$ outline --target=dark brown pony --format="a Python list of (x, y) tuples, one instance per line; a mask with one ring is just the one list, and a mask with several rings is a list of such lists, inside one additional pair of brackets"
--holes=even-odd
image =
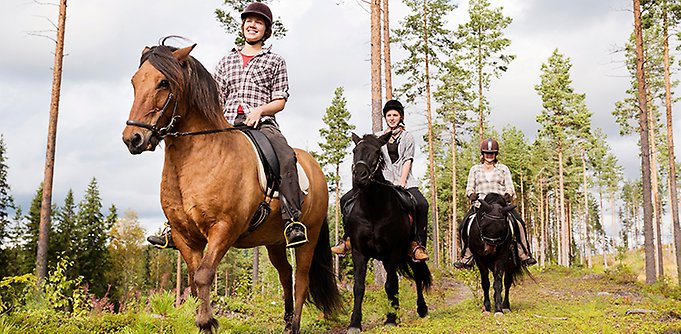
[(215, 82), (210, 74), (199, 62), (189, 55), (194, 46), (178, 49), (162, 45), (143, 50), (139, 68), (132, 78), (134, 100), (126, 127), (123, 132), (123, 139), (132, 155), (153, 150), (162, 139), (165, 143), (165, 156), (160, 193), (162, 208), (171, 225), (173, 240), (188, 266), (192, 293), (201, 300), (195, 323), (205, 333), (216, 333), (218, 324), (213, 315), (210, 300), (210, 289), (218, 264), (230, 247), (247, 248), (263, 245), (267, 248), (270, 261), (277, 270), (283, 288), (285, 332), (299, 333), (302, 308), (307, 297), (328, 316), (340, 307), (340, 297), (331, 268), (331, 255), (329, 247), (328, 225), (326, 220), (328, 195), (325, 177), (319, 165), (307, 152), (296, 149), (297, 159), (310, 181), (309, 191), (303, 200), (301, 222), (306, 225), (309, 241), (296, 249), (295, 289), (293, 285), (292, 268), (287, 259), (281, 214), (278, 200), (271, 201), (272, 211), (267, 220), (252, 233), (248, 233), (249, 222), (264, 197), (258, 181), (256, 153), (244, 134), (234, 130), (223, 117)]

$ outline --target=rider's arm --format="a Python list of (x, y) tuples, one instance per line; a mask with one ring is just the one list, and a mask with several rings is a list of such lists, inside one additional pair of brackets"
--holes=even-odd
[(273, 65), (273, 73), (271, 85), (271, 89), (272, 99), (269, 103), (253, 108), (249, 111), (247, 119), (245, 123), (248, 125), (256, 125), (262, 116), (273, 116), (284, 109), (286, 103), (289, 96), (288, 89), (289, 91), (288, 78), (286, 64), (283, 58), (279, 57), (277, 62)]
[(415, 143), (412, 135), (408, 132), (404, 132), (402, 142), (404, 148), (401, 153), (401, 157), (404, 162), (402, 166), (401, 173), (399, 181), (399, 185), (406, 187), (408, 177), (412, 167), (414, 157), (415, 149)]
[(405, 161), (402, 167), (401, 175), (399, 181), (399, 185), (403, 187), (406, 187), (407, 179), (412, 166), (413, 158), (409, 160)]
[(476, 193), (475, 184), (475, 174), (476, 165), (474, 165), (470, 170), (468, 175), (466, 189), (466, 195), (468, 198), (471, 194)]
[(503, 165), (504, 185), (505, 189), (504, 193), (508, 194), (512, 197), (513, 197), (515, 193), (514, 189), (514, 185), (512, 180), (512, 176), (510, 171), (507, 166)]

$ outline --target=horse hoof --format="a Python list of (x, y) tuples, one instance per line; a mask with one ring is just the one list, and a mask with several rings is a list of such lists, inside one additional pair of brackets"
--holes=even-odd
[(482, 310), (483, 315), (490, 315), (490, 311), (483, 310), (483, 312)]
[(504, 315), (504, 313), (502, 312), (495, 312), (494, 315), (495, 317), (499, 317)]
[(502, 310), (505, 315), (505, 313), (509, 313), (512, 311), (508, 308), (505, 308)]
[(397, 324), (392, 322), (389, 322), (384, 324), (386, 327), (397, 327)]
[(357, 334), (361, 332), (361, 329), (360, 328), (352, 327), (347, 329), (347, 334)]

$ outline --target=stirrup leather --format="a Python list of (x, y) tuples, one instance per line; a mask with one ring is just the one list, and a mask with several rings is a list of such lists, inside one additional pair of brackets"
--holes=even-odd
[[(305, 225), (300, 222), (294, 221), (292, 221), (285, 226), (284, 233), (284, 238), (286, 241), (286, 248), (290, 248), (308, 242), (307, 229)], [(297, 241), (295, 242), (289, 243), (288, 237), (286, 232), (292, 227), (298, 225), (302, 226), (304, 236), (304, 240)]]

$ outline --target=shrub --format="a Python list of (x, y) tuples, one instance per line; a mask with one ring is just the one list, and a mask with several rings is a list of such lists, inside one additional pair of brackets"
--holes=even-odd
[(19, 308), (26, 304), (27, 298), (33, 295), (37, 279), (33, 274), (24, 274), (26, 275), (5, 277), (0, 282), (0, 314), (8, 311), (12, 308)]

